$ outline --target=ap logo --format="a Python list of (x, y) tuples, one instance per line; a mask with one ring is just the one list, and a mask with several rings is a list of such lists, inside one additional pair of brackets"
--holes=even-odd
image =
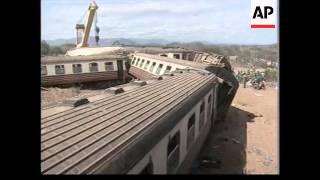
[(277, 15), (276, 16), (277, 8), (277, 0), (251, 0), (251, 28), (275, 28)]

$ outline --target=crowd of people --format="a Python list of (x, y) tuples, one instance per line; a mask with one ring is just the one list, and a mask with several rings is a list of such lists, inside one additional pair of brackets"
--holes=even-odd
[(243, 87), (245, 88), (248, 87), (252, 87), (259, 90), (262, 89), (266, 89), (265, 76), (264, 72), (257, 71), (254, 69), (250, 69), (246, 71), (238, 71), (236, 75), (236, 77), (239, 82), (239, 83), (243, 83)]

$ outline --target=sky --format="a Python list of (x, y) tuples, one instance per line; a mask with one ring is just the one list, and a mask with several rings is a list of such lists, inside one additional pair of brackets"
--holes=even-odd
[[(250, 29), (251, 4), (251, 0), (96, 0), (98, 7), (97, 13), (98, 19), (97, 23), (100, 28), (100, 39), (105, 38), (128, 38), (151, 39), (163, 39), (171, 41), (182, 42), (202, 41), (219, 44), (270, 44), (277, 43), (277, 29)], [(41, 38), (44, 40), (67, 39), (72, 38), (76, 36), (75, 26), (86, 12), (91, 0), (41, 0)], [(92, 37), (95, 33), (91, 31)]]

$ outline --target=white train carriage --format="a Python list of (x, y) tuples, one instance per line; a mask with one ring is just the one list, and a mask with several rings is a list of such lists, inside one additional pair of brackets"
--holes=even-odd
[(205, 70), (215, 74), (219, 79), (222, 82), (218, 89), (219, 93), (218, 100), (219, 98), (218, 113), (218, 119), (223, 120), (230, 105), (235, 95), (238, 88), (239, 84), (237, 80), (234, 76), (229, 63), (225, 59), (223, 65), (217, 64), (206, 64), (190, 61), (176, 59), (149, 54), (139, 53), (134, 53), (129, 55), (131, 67), (128, 73), (139, 79), (145, 80), (153, 78), (156, 76), (160, 76), (177, 70), (190, 69)]
[[(207, 71), (197, 71), (189, 70), (182, 73), (176, 73), (172, 76), (163, 76), (163, 80), (150, 80), (144, 86), (122, 91), (116, 91), (121, 87), (113, 88), (106, 92), (111, 95), (94, 102), (43, 117), (41, 121), (41, 173), (46, 174), (164, 174), (187, 173), (192, 163), (204, 142), (216, 118), (217, 98), (217, 87), (219, 83), (215, 75)], [(120, 92), (113, 94), (109, 92)]]
[[(147, 79), (153, 76), (159, 76), (165, 74), (163, 73), (174, 71), (178, 69), (185, 69), (187, 68), (186, 64), (179, 63), (179, 60), (159, 56), (155, 55), (140, 53), (135, 53), (131, 55), (130, 54), (131, 60), (131, 66), (129, 72), (131, 74), (136, 77), (140, 79)], [(185, 61), (181, 60), (180, 61), (184, 62)]]
[(41, 57), (41, 85), (44, 86), (60, 85), (65, 84), (80, 83), (98, 81), (121, 81), (129, 78), (127, 71), (128, 65), (126, 64), (128, 60), (127, 56), (113, 55), (102, 55), (98, 56), (68, 56), (46, 57)]

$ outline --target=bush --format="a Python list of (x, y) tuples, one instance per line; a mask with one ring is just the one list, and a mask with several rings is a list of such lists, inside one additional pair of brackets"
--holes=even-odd
[(63, 52), (61, 48), (57, 46), (53, 46), (55, 47), (50, 48), (50, 54), (52, 55), (56, 55), (63, 54)]
[(46, 41), (42, 41), (41, 44), (41, 55), (63, 55), (69, 50), (75, 47), (75, 45), (73, 44), (65, 44), (58, 46), (50, 46)]
[(278, 74), (277, 69), (269, 69), (269, 68), (265, 70), (265, 77), (266, 81), (277, 81), (278, 79)]
[(50, 48), (50, 47), (47, 43), (46, 41), (41, 41), (41, 55), (45, 55), (49, 54)]

